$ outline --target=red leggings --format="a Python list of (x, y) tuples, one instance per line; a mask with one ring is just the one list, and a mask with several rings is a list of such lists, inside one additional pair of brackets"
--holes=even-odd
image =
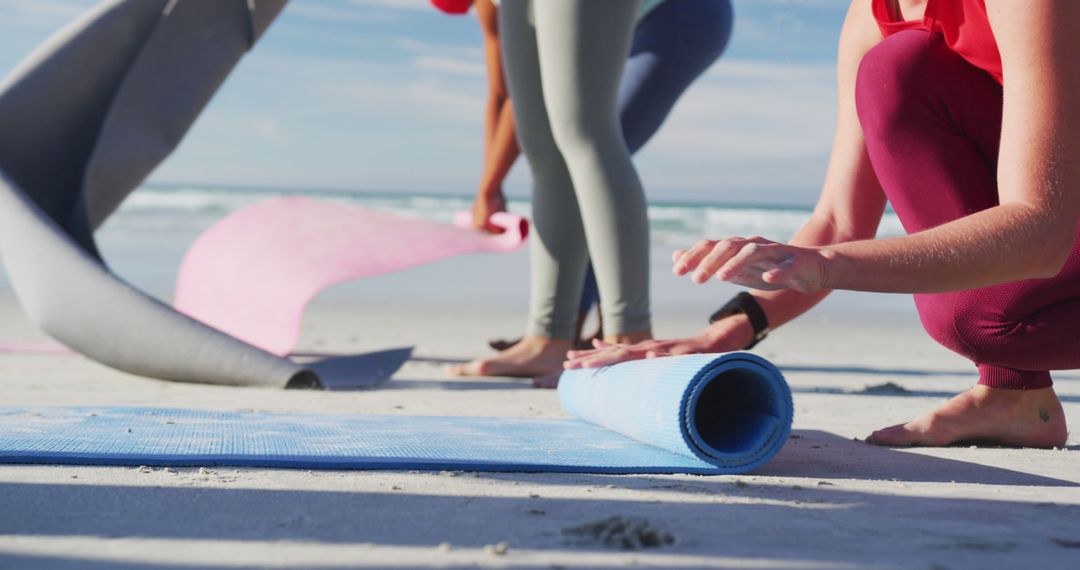
[[(858, 112), (873, 168), (894, 210), (909, 233), (922, 231), (997, 205), (996, 171), (1002, 119), (1002, 89), (989, 74), (971, 65), (947, 47), (940, 36), (921, 31), (903, 31), (890, 36), (866, 54), (859, 69), (856, 90)], [(1054, 278), (1023, 280), (969, 291), (914, 295), (924, 328), (938, 342), (977, 364), (981, 384), (995, 388), (1034, 389), (1052, 386), (1049, 370), (1080, 369), (1080, 247), (1074, 247), (1063, 270)]]

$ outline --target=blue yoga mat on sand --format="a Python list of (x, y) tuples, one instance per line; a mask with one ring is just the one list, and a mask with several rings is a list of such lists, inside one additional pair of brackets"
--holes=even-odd
[(178, 466), (239, 466), (318, 469), (395, 469), (608, 473), (680, 473), (713, 474), (748, 472), (768, 462), (788, 440), (793, 412), (790, 391), (779, 370), (763, 359), (746, 353), (696, 355), (635, 361), (604, 368), (569, 371), (560, 378), (559, 397), (564, 410), (576, 420), (483, 417), (366, 416), (223, 412), (154, 408), (0, 408), (0, 463)]

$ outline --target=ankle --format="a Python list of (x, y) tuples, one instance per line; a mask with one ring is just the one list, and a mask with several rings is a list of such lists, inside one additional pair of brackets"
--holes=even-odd
[(1050, 406), (1056, 408), (1060, 408), (1060, 402), (1052, 388), (1045, 388), (1025, 390), (998, 388), (981, 385), (977, 385), (967, 392), (973, 403), (976, 407), (996, 406), (1005, 409), (1012, 413), (1021, 413), (1032, 408)]
[(612, 344), (632, 344), (652, 339), (653, 338), (651, 330), (643, 330), (645, 331), (640, 331), (607, 335), (603, 337), (604, 342)]
[(524, 346), (533, 347), (544, 351), (556, 349), (561, 350), (568, 350), (573, 346), (573, 341), (569, 339), (562, 339), (530, 334), (523, 337), (520, 342)]

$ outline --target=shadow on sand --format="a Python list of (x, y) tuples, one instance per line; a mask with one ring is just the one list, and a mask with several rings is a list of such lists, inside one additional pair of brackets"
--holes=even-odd
[[(902, 397), (948, 399), (957, 395), (958, 391), (914, 390), (910, 390), (898, 385), (890, 383), (883, 385), (867, 386), (859, 390), (855, 390), (833, 387), (791, 386), (792, 393), (840, 395), (851, 396)], [(1080, 403), (1080, 396), (1058, 394), (1058, 399), (1063, 403)]]
[[(783, 373), (819, 373), (868, 376), (894, 376), (917, 377), (950, 376), (975, 376), (975, 370), (973, 366), (965, 369), (945, 370), (898, 368), (884, 368), (857, 366), (837, 366), (803, 365), (794, 364), (790, 365), (776, 364)], [(1080, 381), (1080, 375), (1067, 372), (1057, 372), (1053, 374), (1055, 381), (1063, 380), (1072, 381)]]
[[(784, 453), (747, 483), (747, 478), (525, 474), (487, 474), (483, 477), (512, 483), (494, 486), (482, 481), (457, 480), (456, 486), (469, 492), (446, 495), (410, 492), (410, 485), (439, 474), (403, 476), (401, 492), (236, 488), (216, 486), (171, 487), (84, 484), (0, 483), (0, 535), (11, 537), (77, 537), (215, 541), (256, 541), (338, 545), (371, 544), (434, 549), (444, 541), (458, 548), (478, 548), (514, 537), (512, 548), (546, 551), (605, 550), (600, 546), (568, 545), (560, 530), (613, 516), (644, 517), (675, 535), (675, 545), (656, 552), (671, 556), (707, 555), (773, 562), (769, 567), (804, 567), (807, 562), (830, 568), (886, 560), (929, 563), (960, 557), (967, 562), (1006, 566), (1032, 555), (1070, 560), (1080, 506), (948, 496), (947, 492), (925, 497), (886, 485), (875, 493), (847, 488), (842, 478), (870, 479), (895, 477), (902, 481), (967, 482), (1001, 485), (1075, 486), (1070, 482), (978, 465), (867, 446), (819, 432), (801, 432)], [(0, 567), (94, 568), (94, 560), (0, 553)], [(797, 487), (772, 477), (830, 477), (834, 482), (803, 482)], [(145, 568), (162, 566), (109, 562), (108, 567)], [(619, 489), (613, 498), (590, 495), (597, 489)], [(587, 488), (568, 498), (567, 485)], [(443, 483), (427, 479), (425, 489), (439, 489)]]

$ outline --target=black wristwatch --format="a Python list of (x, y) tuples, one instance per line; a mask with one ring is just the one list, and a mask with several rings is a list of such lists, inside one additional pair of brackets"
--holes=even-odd
[(766, 338), (770, 331), (766, 315), (753, 295), (744, 291), (738, 294), (709, 317), (709, 323), (711, 324), (726, 317), (741, 313), (747, 316), (753, 331), (753, 340), (744, 350), (750, 349)]

